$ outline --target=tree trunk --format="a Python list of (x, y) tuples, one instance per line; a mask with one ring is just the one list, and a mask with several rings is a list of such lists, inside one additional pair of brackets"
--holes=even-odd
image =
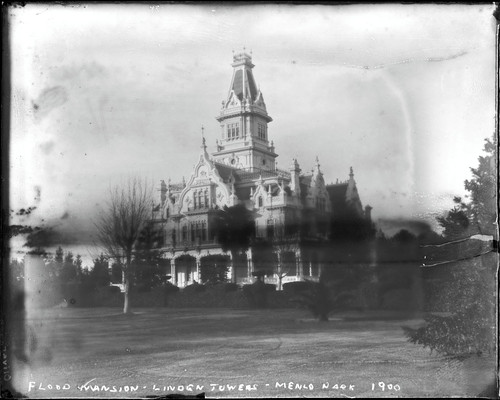
[(130, 298), (131, 280), (131, 254), (127, 255), (127, 259), (125, 268), (124, 273), (124, 304), (123, 313), (126, 314), (131, 314)]

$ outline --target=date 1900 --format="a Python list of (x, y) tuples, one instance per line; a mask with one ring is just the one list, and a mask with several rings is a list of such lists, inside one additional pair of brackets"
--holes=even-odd
[(372, 383), (371, 388), (372, 391), (378, 390), (385, 391), (399, 391), (401, 390), (400, 385), (396, 384), (392, 384), (383, 382), (380, 382), (376, 383)]

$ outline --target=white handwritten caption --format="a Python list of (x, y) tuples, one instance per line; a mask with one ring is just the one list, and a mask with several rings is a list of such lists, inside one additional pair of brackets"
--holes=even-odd
[[(74, 385), (76, 389), (83, 392), (134, 393), (140, 391), (167, 392), (181, 393), (184, 392), (194, 392), (199, 393), (207, 391), (210, 392), (232, 392), (236, 391), (243, 392), (251, 392), (256, 391), (260, 388), (268, 388), (293, 391), (335, 390), (352, 394), (355, 390), (356, 386), (352, 384), (324, 382), (319, 384), (311, 383), (283, 382), (276, 382), (272, 384), (259, 384), (253, 383), (229, 384), (211, 383), (207, 385), (191, 384), (161, 385), (157, 384), (149, 385), (109, 385), (96, 383), (97, 378), (94, 378), (82, 385)], [(30, 381), (28, 382), (28, 392), (37, 391), (67, 391), (73, 388), (70, 383), (58, 384)], [(371, 383), (370, 387), (371, 391), (392, 391), (396, 392), (401, 390), (400, 385), (391, 383), (379, 382)], [(347, 397), (352, 396), (343, 395)]]

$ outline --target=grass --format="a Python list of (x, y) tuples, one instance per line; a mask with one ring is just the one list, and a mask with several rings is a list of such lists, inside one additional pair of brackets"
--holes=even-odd
[[(422, 397), (477, 396), (493, 378), (495, 359), (482, 357), (479, 365), (472, 365), (429, 353), (426, 349), (407, 343), (400, 326), (416, 326), (422, 321), (395, 314), (355, 313), (336, 316), (326, 323), (316, 322), (303, 310), (137, 309), (131, 317), (122, 316), (117, 308), (73, 309), (67, 307), (40, 311), (27, 321), (34, 339), (29, 363), (14, 362), (14, 384), (16, 389), (31, 398), (82, 397), (129, 397), (164, 396), (174, 393), (195, 394), (202, 391), (209, 397)], [(82, 391), (76, 387), (92, 380), (91, 385), (109, 385), (109, 391)], [(137, 384), (137, 391), (132, 393), (124, 391)], [(67, 390), (57, 390), (54, 385), (65, 385)], [(379, 381), (385, 383), (384, 391), (379, 385)], [(111, 392), (113, 384), (118, 392)]]

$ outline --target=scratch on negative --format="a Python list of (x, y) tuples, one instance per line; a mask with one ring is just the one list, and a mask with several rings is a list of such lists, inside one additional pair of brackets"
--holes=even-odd
[(457, 259), (446, 261), (436, 263), (432, 264), (422, 264), (421, 267), (432, 267), (445, 264), (454, 263), (456, 262), (470, 260), (490, 253), (494, 250), (489, 250), (489, 251), (475, 255), (475, 256)]
[(342, 396), (353, 399), (354, 398), (356, 397), (354, 396), (349, 396), (345, 394), (339, 394)]

